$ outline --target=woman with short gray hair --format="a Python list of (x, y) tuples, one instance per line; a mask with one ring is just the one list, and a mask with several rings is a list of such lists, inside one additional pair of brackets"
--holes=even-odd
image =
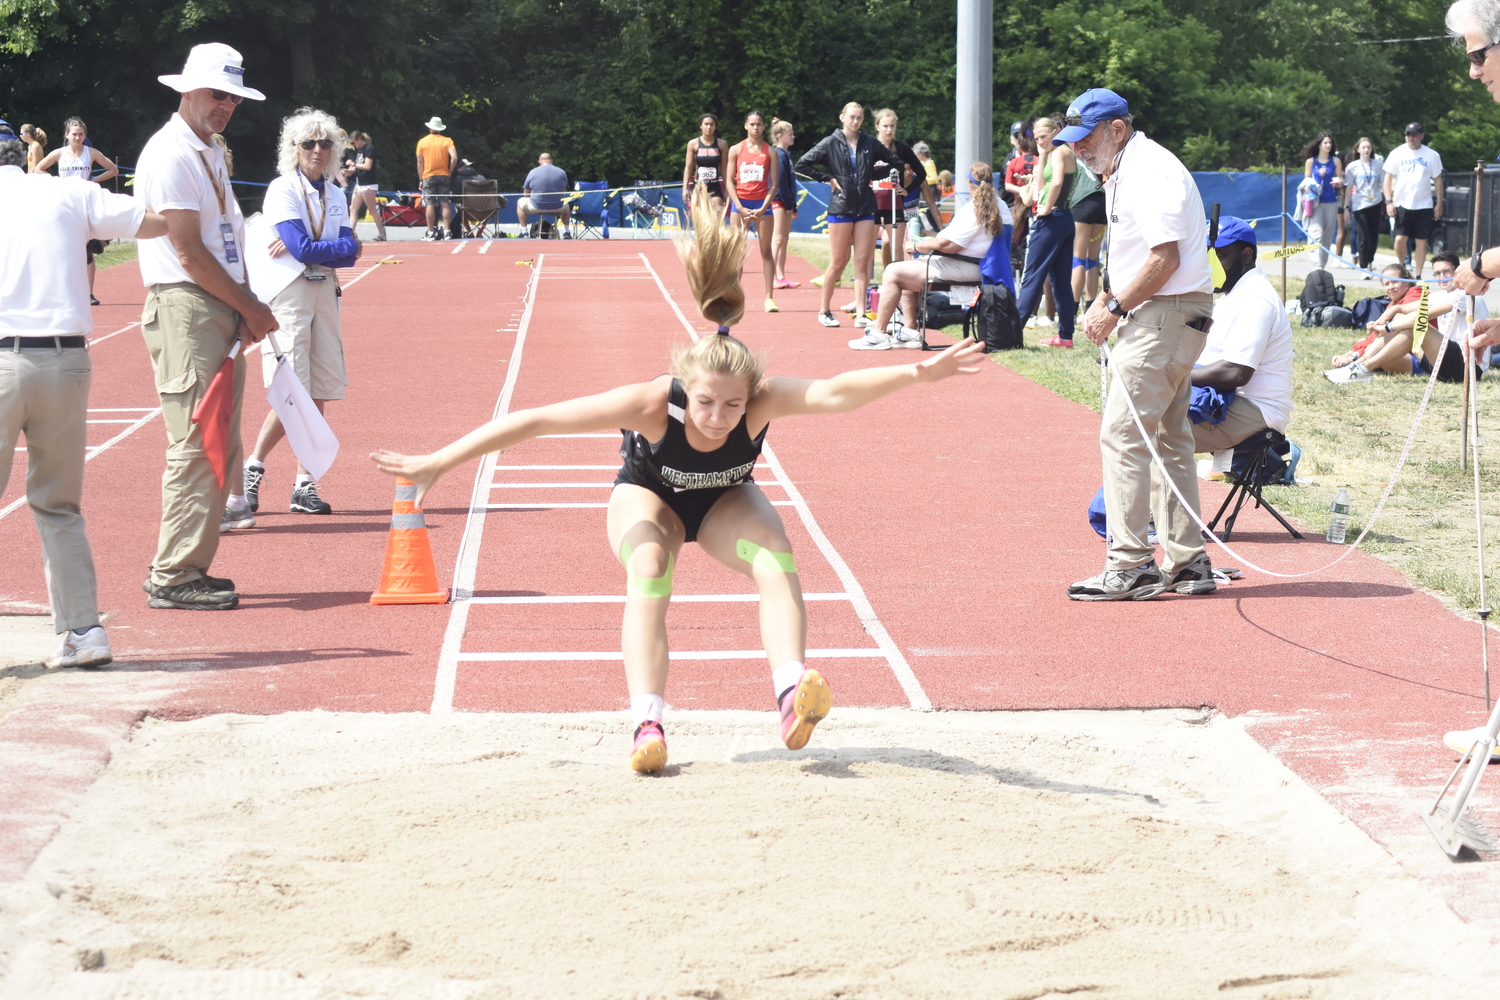
[[(328, 400), (342, 399), (347, 381), (341, 337), (338, 268), (352, 266), (363, 250), (351, 229), (343, 195), (327, 189), (339, 166), (334, 150), (343, 148), (344, 134), (332, 115), (305, 106), (284, 121), (279, 142), (278, 175), (268, 186), (263, 203), (264, 217), (277, 234), (269, 246), (272, 259), (288, 254), (305, 267), (269, 303), (281, 327), (269, 337), (263, 355), (264, 384), (269, 388), (280, 354), (285, 356), (321, 414)], [(265, 474), (264, 459), (285, 434), (274, 409), (267, 414), (254, 449), (245, 462), (246, 497), (252, 512), (259, 508), (259, 489)], [(332, 514), (307, 469), (300, 464), (290, 503), (291, 513)]]

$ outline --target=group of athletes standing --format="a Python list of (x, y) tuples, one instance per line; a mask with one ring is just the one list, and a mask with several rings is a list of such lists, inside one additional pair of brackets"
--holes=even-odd
[[(935, 221), (940, 217), (925, 165), (914, 148), (894, 138), (899, 120), (894, 110), (882, 109), (875, 113), (876, 137), (861, 131), (865, 115), (863, 106), (850, 101), (840, 113), (840, 125), (794, 163), (789, 151), (796, 137), (792, 123), (772, 118), (769, 144), (766, 140), (767, 118), (761, 111), (751, 110), (744, 119), (745, 140), (732, 146), (718, 135), (719, 117), (706, 113), (699, 118), (700, 135), (687, 143), (683, 182), (684, 204), (690, 204), (694, 185), (702, 184), (715, 213), (727, 213), (735, 228), (756, 227), (763, 268), (766, 312), (778, 312), (774, 290), (798, 287), (784, 274), (788, 239), (798, 208), (797, 171), (831, 185), (827, 215), (830, 263), (822, 279), (822, 299), (818, 319), (826, 327), (840, 326), (832, 307), (833, 290), (853, 254), (855, 264), (854, 297), (842, 310), (855, 314), (854, 326), (869, 327), (863, 306), (871, 277), (877, 232), (883, 234), (883, 262), (905, 260), (906, 203), (919, 193)], [(770, 212), (772, 226), (757, 224)]]

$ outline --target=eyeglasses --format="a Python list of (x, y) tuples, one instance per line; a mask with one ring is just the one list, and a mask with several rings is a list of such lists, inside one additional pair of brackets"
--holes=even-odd
[(301, 142), (300, 147), (304, 150), (310, 151), (316, 148), (326, 151), (331, 149), (334, 144), (332, 140), (328, 139), (309, 139)]
[(1466, 53), (1468, 59), (1474, 68), (1480, 68), (1484, 66), (1487, 54), (1490, 50), (1496, 47), (1500, 42), (1495, 42), (1482, 48), (1470, 51)]
[(244, 99), (241, 95), (231, 94), (225, 91), (210, 89), (210, 95), (213, 100), (220, 103), (227, 99), (234, 106), (238, 106)]
[(1440, 280), (1450, 279), (1454, 277), (1457, 272), (1453, 269), (1449, 269), (1439, 270), (1434, 268), (1433, 273), (1434, 277)]

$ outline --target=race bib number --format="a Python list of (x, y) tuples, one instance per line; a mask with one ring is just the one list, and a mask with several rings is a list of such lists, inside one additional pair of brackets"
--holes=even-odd
[(761, 164), (742, 163), (739, 167), (740, 177), (740, 183), (756, 183), (765, 180), (765, 167)]
[(701, 183), (715, 183), (720, 179), (717, 166), (699, 166), (697, 169), (697, 181)]

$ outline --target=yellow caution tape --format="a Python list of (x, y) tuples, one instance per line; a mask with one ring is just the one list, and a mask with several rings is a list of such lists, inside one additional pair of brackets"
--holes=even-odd
[(1262, 253), (1258, 257), (1262, 260), (1275, 259), (1292, 256), (1312, 248), (1314, 244), (1301, 244), (1299, 245), (1293, 245)]
[(1430, 287), (1424, 283), (1421, 287), (1421, 295), (1412, 336), (1413, 340), (1412, 351), (1419, 350), (1428, 331), (1429, 325), (1429, 305)]

